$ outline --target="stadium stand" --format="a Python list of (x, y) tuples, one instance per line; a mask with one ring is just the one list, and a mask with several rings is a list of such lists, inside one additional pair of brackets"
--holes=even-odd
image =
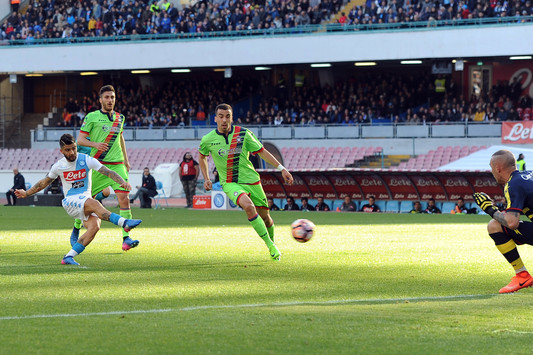
[(441, 1), (432, 2), (426, 1), (403, 2), (399, 3), (390, 1), (368, 1), (363, 5), (357, 5), (345, 10), (349, 14), (338, 22), (348, 25), (360, 25), (394, 23), (401, 23), (405, 24), (413, 22), (424, 21), (428, 22), (430, 25), (437, 26), (437, 21), (442, 21), (446, 24), (453, 25), (460, 23), (465, 20), (479, 19), (495, 17), (504, 18), (508, 16), (512, 16), (519, 21), (522, 16), (526, 17), (532, 14), (532, 8), (522, 1), (516, 0), (502, 2), (490, 1), (480, 1), (476, 2), (466, 1), (451, 2)]
[(290, 28), (320, 23), (340, 8), (339, 1), (323, 1), (312, 8), (307, 1), (288, 2), (276, 1), (261, 4), (246, 1), (226, 2), (196, 2), (192, 5), (185, 4), (178, 10), (169, 1), (162, 5), (158, 2), (149, 3), (145, 1), (93, 3), (87, 0), (77, 2), (73, 1), (46, 1), (32, 1), (18, 12), (14, 12), (1, 26), (0, 39), (20, 39), (28, 42), (48, 38), (78, 38), (131, 35), (187, 34), (193, 33)]
[[(217, 104), (221, 102), (248, 102), (251, 96), (259, 100), (256, 105), (237, 107), (234, 116), (235, 124), (244, 126), (259, 125), (277, 126), (282, 125), (310, 126), (324, 124), (336, 124), (344, 126), (354, 126), (360, 124), (381, 124), (402, 123), (418, 125), (426, 123), (474, 122), (478, 110), (484, 122), (495, 122), (511, 120), (530, 119), (533, 103), (517, 94), (516, 83), (512, 85), (498, 83), (485, 95), (478, 98), (474, 94), (470, 100), (462, 99), (461, 93), (455, 88), (450, 88), (442, 97), (435, 93), (434, 82), (437, 76), (407, 71), (400, 73), (368, 73), (337, 80), (331, 85), (321, 86), (312, 82), (292, 89), (292, 99), (286, 98), (286, 94), (276, 86), (255, 78), (247, 77), (235, 78), (231, 85), (223, 79), (193, 77), (189, 80), (159, 78), (160, 85), (142, 87), (140, 83), (133, 78), (124, 85), (124, 80), (114, 83), (118, 97), (116, 109), (126, 116), (126, 126), (155, 128), (160, 127), (179, 127), (205, 124), (206, 119), (210, 120)], [(97, 93), (69, 99), (64, 108), (65, 115), (49, 124), (60, 127), (78, 127), (86, 113), (99, 107)]]
[[(495, 1), (465, 2), (410, 2), (368, 1), (364, 4), (341, 10), (342, 2), (335, 0), (321, 1), (313, 5), (303, 0), (287, 2), (278, 0), (264, 3), (238, 0), (234, 2), (204, 1), (197, 2), (190, 6), (186, 4), (177, 9), (167, 1), (148, 3), (143, 1), (127, 2), (107, 2), (94, 4), (87, 0), (77, 2), (45, 0), (46, 1), (32, 1), (4, 21), (0, 27), (0, 40), (17, 40), (27, 44), (31, 44), (42, 39), (86, 40), (94, 37), (139, 36), (183, 35), (243, 31), (267, 31), (300, 28), (327, 22), (331, 17), (338, 18), (339, 25), (355, 30), (361, 29), (368, 30), (373, 26), (396, 25), (400, 28), (419, 23), (430, 26), (474, 25), (483, 20), (495, 18), (510, 22), (517, 21), (531, 21), (532, 6), (518, 0), (510, 1), (499, 4)], [(331, 30), (339, 29), (330, 25)]]
[(466, 146), (448, 146), (446, 147), (440, 146), (435, 150), (431, 150), (426, 154), (419, 155), (410, 159), (406, 162), (402, 162), (396, 167), (394, 169), (412, 169), (416, 170), (425, 169), (435, 169), (442, 166), (485, 148), (487, 147), (483, 146), (479, 147), (475, 146), (470, 147)]
[(323, 147), (307, 147), (289, 148), (283, 147), (281, 151), (284, 163), (287, 168), (292, 170), (313, 169), (326, 169), (348, 167), (358, 165), (358, 162), (362, 161), (377, 154), (381, 154), (382, 147), (332, 147), (327, 148)]
[[(381, 147), (364, 147), (360, 148), (340, 147), (299, 147), (297, 148), (282, 148), (281, 151), (285, 166), (292, 170), (313, 169), (323, 169), (340, 168), (357, 165), (357, 162), (381, 153)], [(58, 149), (0, 149), (0, 170), (9, 170), (15, 167), (24, 170), (46, 170), (62, 156)], [(132, 170), (141, 170), (145, 167), (153, 168), (163, 163), (180, 163), (186, 151), (190, 151), (197, 162), (199, 153), (196, 149), (184, 148), (128, 148), (128, 156)], [(211, 171), (213, 167), (211, 159), (209, 161)]]

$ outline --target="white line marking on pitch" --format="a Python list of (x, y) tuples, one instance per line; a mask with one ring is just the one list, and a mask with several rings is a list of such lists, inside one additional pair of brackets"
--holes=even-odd
[(533, 332), (529, 331), (522, 331), (510, 329), (497, 329), (499, 330), (494, 330), (493, 333), (499, 333), (506, 332), (522, 334), (533, 334)]
[(18, 316), (4, 316), (0, 317), (0, 321), (5, 320), (38, 319), (39, 318), (57, 318), (80, 317), (118, 315), (137, 314), (162, 313), (218, 309), (252, 308), (271, 307), (299, 306), (316, 305), (332, 305), (343, 304), (374, 303), (409, 302), (432, 301), (441, 301), (461, 299), (471, 299), (495, 296), (499, 294), (481, 294), (479, 295), (462, 295), (418, 297), (403, 298), (375, 299), (357, 299), (339, 300), (300, 302), (296, 301), (292, 302), (268, 303), (248, 304), (224, 305), (216, 305), (194, 306), (178, 308), (120, 311), (81, 313), (47, 314)]

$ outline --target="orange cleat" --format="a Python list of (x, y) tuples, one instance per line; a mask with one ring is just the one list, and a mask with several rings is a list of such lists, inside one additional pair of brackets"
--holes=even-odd
[(533, 285), (533, 277), (526, 271), (522, 271), (514, 276), (509, 284), (499, 290), (499, 293), (510, 293), (515, 292), (523, 288), (525, 288), (529, 287)]

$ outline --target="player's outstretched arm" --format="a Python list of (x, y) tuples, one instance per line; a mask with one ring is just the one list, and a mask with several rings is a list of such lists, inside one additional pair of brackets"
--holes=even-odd
[(284, 167), (278, 161), (268, 150), (264, 149), (262, 151), (257, 154), (264, 160), (264, 161), (280, 170), (286, 184), (291, 185), (293, 184), (294, 180), (291, 173)]
[(207, 156), (202, 155), (201, 153), (199, 156), (199, 164), (202, 175), (204, 179), (204, 187), (206, 191), (210, 191), (212, 188), (212, 183), (209, 177)]
[(104, 166), (103, 166), (97, 171), (102, 174), (109, 177), (116, 182), (120, 184), (121, 187), (129, 191), (131, 190), (131, 185), (127, 182), (117, 173), (111, 170)]
[(46, 177), (42, 179), (39, 181), (28, 190), (27, 191), (23, 189), (18, 189), (14, 192), (18, 199), (19, 198), (25, 198), (27, 197), (35, 194), (42, 190), (52, 183), (55, 179), (51, 179), (50, 177), (46, 176)]

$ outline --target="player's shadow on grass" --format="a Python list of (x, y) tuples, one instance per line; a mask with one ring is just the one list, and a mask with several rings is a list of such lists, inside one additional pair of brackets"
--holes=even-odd
[[(180, 272), (189, 272), (193, 269), (212, 269), (216, 270), (222, 268), (255, 269), (263, 267), (267, 264), (272, 263), (272, 261), (259, 262), (255, 260), (252, 262), (224, 262), (202, 263), (179, 264), (155, 266), (151, 265), (144, 265), (140, 266), (134, 263), (123, 263), (118, 270), (115, 265), (107, 264), (103, 265), (95, 261), (85, 261), (81, 266), (71, 265), (61, 265), (60, 258), (57, 263), (45, 263), (25, 264), (9, 263), (9, 260), (3, 260), (7, 265), (0, 265), (0, 275), (4, 275), (47, 274), (55, 274), (79, 270), (96, 272), (113, 271), (122, 272), (126, 271), (135, 272), (173, 271)], [(12, 253), (13, 254), (34, 253), (28, 250), (28, 252)], [(115, 253), (106, 253), (105, 255), (115, 255)]]
[[(359, 305), (393, 304), (411, 303), (444, 302), (452, 302), (474, 300), (490, 299), (501, 295), (499, 294), (479, 294), (475, 295), (462, 295), (440, 296), (427, 296), (413, 297), (386, 299), (351, 300), (342, 301), (342, 304)], [(313, 305), (313, 302), (310, 302), (309, 305)], [(320, 305), (329, 305), (321, 303)], [(330, 304), (333, 305), (338, 305), (336, 304)]]

